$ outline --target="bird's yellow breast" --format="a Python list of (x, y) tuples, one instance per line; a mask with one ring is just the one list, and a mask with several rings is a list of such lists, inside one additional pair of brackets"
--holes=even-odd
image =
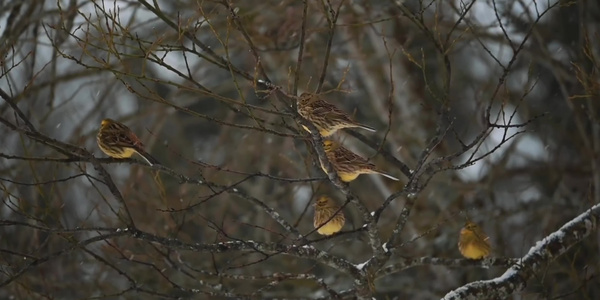
[(473, 259), (480, 259), (488, 255), (490, 253), (489, 252), (486, 248), (477, 246), (473, 243), (468, 243), (461, 248), (461, 252), (466, 258)]
[(109, 156), (115, 158), (128, 158), (132, 156), (133, 154), (138, 153), (133, 148), (121, 147), (116, 147), (108, 149), (107, 149), (100, 144), (99, 145), (100, 147), (103, 152)]
[[(332, 165), (337, 174), (340, 179), (341, 180), (345, 182), (350, 182), (356, 179), (360, 174), (359, 172), (346, 172), (340, 171), (335, 169), (335, 167), (332, 162)], [(321, 161), (321, 167), (324, 172), (327, 173), (326, 168), (325, 168), (323, 163)]]
[(121, 153), (119, 158), (128, 158), (132, 156), (133, 154), (138, 153), (132, 148), (124, 148), (122, 153)]
[[(327, 137), (331, 135), (336, 131), (339, 129), (337, 128), (330, 128), (329, 130), (320, 127), (315, 124), (312, 124), (318, 129), (321, 136), (323, 137)], [(302, 125), (303, 129), (310, 133), (312, 133), (311, 132), (307, 126)]]
[(356, 172), (352, 173), (340, 172), (338, 172), (338, 175), (342, 181), (346, 182), (350, 182), (356, 179), (360, 174), (361, 173)]
[(329, 222), (318, 229), (317, 232), (322, 235), (330, 235), (340, 231), (343, 226), (343, 223), (330, 221), (331, 222)]

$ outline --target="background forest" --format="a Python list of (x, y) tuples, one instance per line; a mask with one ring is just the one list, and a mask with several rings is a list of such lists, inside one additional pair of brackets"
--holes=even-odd
[[(600, 237), (596, 228), (600, 212), (600, 4), (594, 0), (541, 1), (529, 0), (410, 0), (200, 1), (0, 0), (0, 299), (550, 299), (600, 299)], [(333, 138), (401, 181), (365, 174), (347, 184), (320, 169), (319, 159), (325, 157), (321, 137), (301, 129), (306, 122), (296, 111), (296, 97), (304, 92), (315, 93), (377, 131), (341, 130)], [(107, 157), (95, 144), (99, 124), (106, 117), (128, 125), (162, 164), (150, 166), (138, 157), (123, 160)], [(331, 236), (319, 236), (313, 225), (314, 202), (321, 195), (329, 195), (342, 207), (347, 221), (341, 232)], [(467, 219), (479, 224), (490, 238), (493, 254), (482, 260), (463, 259), (457, 247), (459, 233)]]

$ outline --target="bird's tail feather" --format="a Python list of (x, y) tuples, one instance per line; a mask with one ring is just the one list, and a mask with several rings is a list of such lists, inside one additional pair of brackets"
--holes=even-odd
[(136, 149), (136, 152), (151, 166), (155, 165), (160, 164), (160, 162), (148, 153), (143, 150), (139, 149)]
[(376, 132), (376, 129), (373, 128), (365, 125), (360, 124), (356, 124), (359, 126), (357, 127), (371, 132)]
[(384, 172), (380, 171), (375, 171), (376, 173), (386, 177), (395, 181), (399, 181), (400, 179)]

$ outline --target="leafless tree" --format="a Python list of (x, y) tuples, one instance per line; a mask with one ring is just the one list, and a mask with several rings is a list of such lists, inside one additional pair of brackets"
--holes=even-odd
[[(193, 298), (264, 299), (600, 299), (600, 241), (596, 225), (600, 211), (600, 4), (590, 0), (370, 1), (316, 0), (215, 1), (0, 0), (0, 158), (0, 297), (8, 299)], [(378, 131), (342, 130), (334, 138), (402, 181), (397, 182), (366, 174), (348, 184), (340, 180), (327, 161), (317, 129), (296, 112), (296, 96), (303, 92), (314, 92)], [(149, 166), (140, 159), (109, 159), (95, 144), (100, 120), (109, 117), (129, 125), (161, 164)], [(467, 218), (481, 225), (489, 236), (494, 253), (481, 261), (461, 258), (457, 248), (458, 233)], [(312, 221), (314, 200), (325, 193), (340, 203), (347, 220), (342, 232), (326, 237), (318, 235)]]

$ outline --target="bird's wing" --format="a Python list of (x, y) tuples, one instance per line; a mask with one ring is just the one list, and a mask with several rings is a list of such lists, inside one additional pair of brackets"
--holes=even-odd
[(349, 123), (355, 123), (355, 121), (351, 120), (347, 114), (338, 108), (334, 105), (322, 100), (314, 103), (312, 114), (319, 115), (331, 120), (337, 120)]
[(112, 143), (113, 141), (114, 145), (126, 147), (132, 147), (136, 148), (143, 149), (144, 146), (140, 139), (127, 127), (123, 125), (116, 123), (112, 123), (109, 128), (112, 134), (113, 138)]
[(375, 166), (367, 161), (366, 159), (341, 146), (336, 150), (336, 158), (340, 161), (344, 161), (358, 167), (363, 168), (374, 168)]

